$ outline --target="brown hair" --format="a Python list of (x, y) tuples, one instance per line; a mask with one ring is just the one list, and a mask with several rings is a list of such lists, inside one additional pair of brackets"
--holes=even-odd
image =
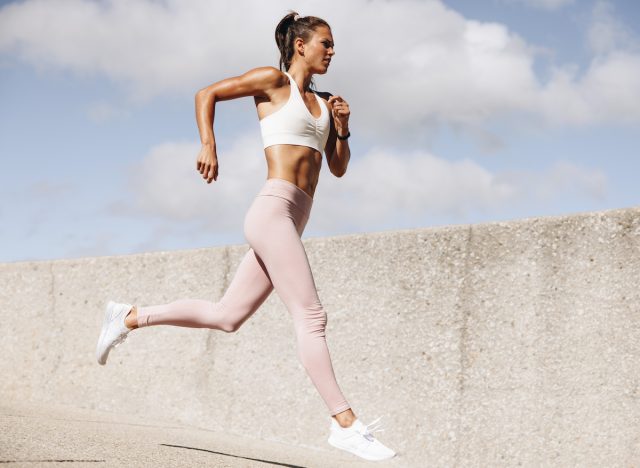
[[(330, 29), (329, 24), (324, 20), (318, 17), (312, 16), (299, 17), (294, 19), (299, 14), (291, 9), (290, 12), (280, 20), (275, 31), (275, 37), (276, 43), (280, 52), (279, 68), (282, 72), (283, 68), (288, 71), (294, 55), (294, 49), (293, 44), (295, 38), (300, 37), (306, 42), (310, 39), (318, 26), (325, 26)], [(311, 79), (311, 85), (316, 86)]]

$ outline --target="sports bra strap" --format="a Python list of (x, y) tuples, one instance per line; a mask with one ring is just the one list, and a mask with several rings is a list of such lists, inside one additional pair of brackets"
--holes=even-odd
[[(289, 77), (291, 86), (296, 88), (297, 94), (297, 95), (301, 97), (302, 99), (301, 93), (299, 89), (295, 80), (288, 72), (284, 71), (285, 74)], [(316, 95), (317, 96), (316, 92), (310, 89), (310, 91)]]
[(291, 75), (287, 72), (285, 71), (284, 73), (286, 74), (290, 81), (290, 86), (293, 88), (295, 84), (295, 86), (298, 91), (298, 94), (300, 94), (298, 89), (297, 89), (297, 85), (295, 81)]

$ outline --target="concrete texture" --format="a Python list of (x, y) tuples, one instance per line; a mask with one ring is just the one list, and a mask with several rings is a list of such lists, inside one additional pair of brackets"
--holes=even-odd
[[(366, 423), (381, 415), (386, 430), (378, 438), (399, 453), (394, 466), (640, 466), (640, 207), (558, 217), (376, 233), (304, 240), (322, 303), (328, 312), (327, 339), (337, 378), (356, 414)], [(275, 292), (236, 333), (213, 330), (157, 326), (132, 332), (126, 342), (112, 352), (105, 368), (95, 363), (94, 351), (107, 299), (144, 305), (162, 304), (180, 298), (220, 299), (248, 246), (241, 245), (218, 248), (0, 265), (0, 350), (0, 394), (4, 401), (62, 405), (160, 419), (222, 433), (292, 445), (331, 456), (340, 453), (326, 443), (330, 416), (297, 357), (292, 320)]]
[[(0, 404), (0, 464), (15, 467), (50, 467), (57, 463), (73, 463), (73, 468), (84, 467), (207, 467), (356, 467), (370, 466), (366, 462), (347, 453), (327, 454), (321, 451), (253, 438), (234, 435), (178, 424), (174, 422), (51, 404), (29, 404), (12, 402)], [(386, 467), (403, 466), (394, 459), (378, 465)]]

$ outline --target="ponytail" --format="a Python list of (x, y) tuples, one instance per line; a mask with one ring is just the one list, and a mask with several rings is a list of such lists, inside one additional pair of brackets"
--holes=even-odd
[(300, 17), (297, 12), (291, 10), (288, 14), (281, 19), (276, 28), (275, 33), (275, 40), (280, 52), (279, 67), (280, 71), (288, 71), (294, 56), (294, 42), (295, 38), (300, 37), (306, 42), (310, 39), (318, 26), (325, 26), (330, 28), (329, 24), (323, 19), (313, 16)]

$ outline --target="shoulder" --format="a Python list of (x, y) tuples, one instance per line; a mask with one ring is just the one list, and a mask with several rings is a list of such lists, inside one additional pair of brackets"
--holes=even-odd
[(288, 81), (287, 76), (281, 71), (279, 69), (272, 66), (263, 66), (254, 68), (246, 72), (245, 75), (261, 82), (268, 88), (284, 86)]

